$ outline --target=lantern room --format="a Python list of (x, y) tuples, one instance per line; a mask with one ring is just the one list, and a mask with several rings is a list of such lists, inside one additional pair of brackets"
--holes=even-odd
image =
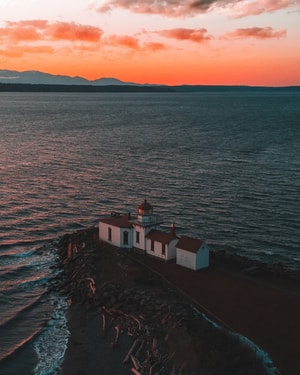
[(138, 215), (141, 216), (145, 216), (152, 215), (153, 211), (153, 208), (151, 204), (147, 202), (146, 198), (144, 201), (144, 202), (137, 207)]

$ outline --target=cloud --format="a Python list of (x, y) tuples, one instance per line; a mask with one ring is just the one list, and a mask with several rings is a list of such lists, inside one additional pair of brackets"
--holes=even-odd
[(12, 42), (29, 41), (37, 41), (43, 38), (42, 37), (39, 32), (41, 25), (37, 26), (35, 23), (31, 23), (27, 21), (22, 21), (18, 22), (6, 22), (6, 28), (0, 28), (0, 38), (4, 40), (8, 40)]
[(226, 34), (221, 38), (226, 39), (239, 39), (246, 38), (267, 39), (275, 38), (277, 39), (286, 37), (286, 30), (283, 29), (275, 31), (270, 27), (252, 27), (250, 28), (240, 28)]
[(144, 49), (149, 50), (154, 52), (157, 51), (161, 50), (165, 50), (166, 48), (165, 44), (157, 42), (147, 42), (149, 43), (145, 43), (144, 48)]
[(17, 58), (21, 57), (26, 54), (53, 54), (55, 51), (52, 47), (48, 46), (15, 46), (11, 48), (1, 49), (0, 50), (0, 55), (11, 58)]
[(133, 52), (137, 51), (144, 52), (153, 52), (165, 50), (167, 49), (167, 47), (164, 43), (158, 42), (141, 42), (140, 40), (135, 37), (123, 35), (123, 36), (116, 35), (112, 35), (102, 40), (102, 44), (103, 46), (114, 47), (122, 47)]
[(163, 30), (158, 32), (159, 34), (160, 35), (164, 37), (171, 38), (182, 41), (190, 41), (198, 43), (203, 43), (213, 38), (205, 33), (208, 31), (204, 28), (200, 29), (198, 29), (176, 28), (176, 29)]
[(100, 41), (103, 31), (97, 27), (85, 25), (81, 25), (73, 23), (59, 22), (55, 22), (57, 23), (52, 24), (47, 28), (47, 32), (49, 36), (53, 39), (60, 40), (77, 41), (96, 42)]
[[(126, 35), (113, 35), (103, 38), (103, 30), (98, 27), (64, 22), (50, 22), (46, 20), (32, 20), (30, 21), (6, 22), (6, 27), (0, 29), (0, 44), (2, 47), (0, 54), (13, 57), (20, 57), (27, 53), (53, 53), (54, 49), (58, 53), (71, 54), (76, 51), (83, 52), (94, 52), (100, 49), (100, 41), (102, 47), (113, 47), (122, 48), (128, 51), (141, 51), (145, 52), (149, 51), (153, 52), (166, 49), (166, 47), (163, 43), (155, 42), (148, 42), (142, 43), (139, 39), (134, 36)], [(49, 46), (41, 46), (47, 42)], [(60, 42), (68, 42), (66, 43), (58, 43)]]
[(130, 36), (123, 36), (113, 35), (105, 39), (105, 44), (109, 44), (110, 45), (119, 47), (120, 46), (130, 49), (135, 50), (140, 50), (139, 42), (137, 38)]
[(231, 2), (227, 7), (230, 11), (232, 17), (239, 18), (252, 15), (259, 15), (265, 13), (271, 13), (283, 9), (287, 8), (291, 8), (298, 5), (299, 8), (299, 0), (252, 0), (250, 1), (241, 1)]
[(46, 20), (22, 20), (15, 22), (11, 21), (7, 21), (6, 24), (9, 27), (15, 27), (19, 26), (20, 28), (23, 27), (23, 28), (30, 27), (40, 28), (42, 29), (47, 27), (48, 21)]
[(6, 22), (6, 28), (0, 28), (0, 38), (4, 41), (12, 42), (16, 43), (40, 41), (41, 40), (54, 41), (61, 40), (73, 42), (79, 41), (80, 42), (99, 42), (103, 33), (101, 29), (97, 27), (64, 22), (55, 22), (51, 23), (45, 20), (34, 20), (30, 21)]
[(90, 6), (98, 12), (104, 13), (119, 8), (125, 9), (132, 12), (154, 15), (160, 15), (168, 17), (181, 17), (194, 16), (198, 14), (209, 12), (213, 10), (228, 10), (233, 17), (243, 17), (249, 15), (257, 15), (263, 13), (270, 13), (281, 9), (298, 6), (299, 11), (299, 0), (138, 0), (106, 0), (103, 2), (96, 1)]
[[(102, 13), (110, 11), (116, 8), (126, 9), (130, 11), (135, 13), (152, 14), (157, 14), (165, 16), (174, 17), (183, 17), (189, 15), (194, 15), (198, 13), (202, 13), (207, 11), (216, 4), (222, 4), (227, 2), (223, 0), (153, 0), (107, 0), (97, 6), (98, 2), (94, 2), (93, 8), (97, 11)], [(237, 0), (230, 0), (235, 1)]]

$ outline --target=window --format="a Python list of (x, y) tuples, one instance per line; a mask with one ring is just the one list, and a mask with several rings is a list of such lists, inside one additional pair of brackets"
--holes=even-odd
[(151, 240), (151, 251), (154, 251), (154, 242), (155, 241)]
[(140, 243), (140, 234), (137, 230), (136, 233), (136, 243)]
[(108, 240), (111, 241), (112, 241), (112, 231), (110, 227), (108, 229)]
[(123, 243), (124, 245), (128, 245), (128, 231), (125, 231), (123, 234)]
[(165, 255), (165, 250), (166, 252), (165, 245), (165, 244), (162, 244), (162, 255)]

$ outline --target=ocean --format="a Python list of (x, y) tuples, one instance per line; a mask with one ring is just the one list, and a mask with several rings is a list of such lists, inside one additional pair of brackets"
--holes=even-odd
[(192, 93), (0, 93), (0, 353), (0, 375), (26, 374), (43, 375), (56, 374), (64, 354), (69, 334), (66, 323), (66, 301), (49, 287), (53, 278), (59, 276), (54, 268), (57, 242), (62, 234), (96, 224), (99, 218), (113, 211), (134, 213), (138, 204), (146, 198), (154, 207), (155, 212), (164, 218), (166, 228), (174, 221), (178, 233), (205, 239), (210, 248), (242, 255), (268, 263), (280, 263), (292, 269), (300, 269), (300, 94), (296, 92), (233, 92)]

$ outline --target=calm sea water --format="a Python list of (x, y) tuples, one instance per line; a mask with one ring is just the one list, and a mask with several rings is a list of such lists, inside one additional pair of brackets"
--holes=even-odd
[(68, 334), (65, 318), (65, 301), (47, 289), (54, 272), (51, 267), (55, 261), (55, 240), (65, 232), (96, 224), (99, 217), (114, 210), (132, 212), (145, 197), (154, 205), (156, 212), (164, 216), (167, 226), (174, 220), (178, 233), (204, 238), (212, 249), (223, 249), (267, 262), (281, 262), (292, 268), (300, 269), (300, 95), (295, 93), (231, 93), (80, 94), (40, 94), (0, 93), (0, 371), (1, 375), (29, 374), (42, 375), (55, 373), (65, 350)]

